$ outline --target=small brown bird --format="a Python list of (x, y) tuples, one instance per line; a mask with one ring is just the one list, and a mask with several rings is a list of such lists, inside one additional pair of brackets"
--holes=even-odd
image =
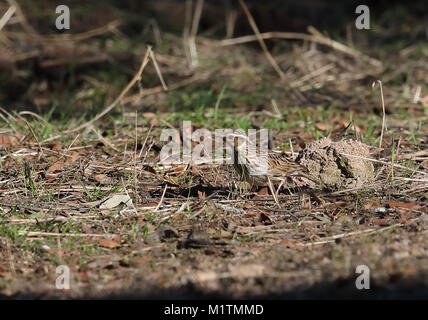
[[(284, 184), (288, 185), (288, 182), (292, 182), (292, 177), (303, 177), (315, 182), (313, 178), (309, 174), (307, 169), (293, 161), (286, 158), (281, 155), (268, 151), (260, 153), (255, 146), (255, 142), (250, 139), (243, 133), (235, 133), (228, 135), (233, 137), (234, 166), (238, 174), (254, 187), (263, 186), (268, 185), (271, 191), (275, 201), (279, 207), (279, 203), (277, 197), (277, 193)], [(274, 192), (273, 184), (279, 184), (278, 191)]]

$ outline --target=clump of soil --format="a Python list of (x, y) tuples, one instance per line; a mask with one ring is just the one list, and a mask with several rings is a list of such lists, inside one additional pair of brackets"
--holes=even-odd
[(360, 187), (374, 180), (374, 168), (372, 162), (364, 159), (369, 157), (369, 146), (357, 141), (352, 140), (335, 142), (328, 138), (324, 138), (309, 144), (299, 155), (295, 161), (306, 167), (312, 176), (317, 178), (323, 183), (324, 187), (330, 190), (336, 190), (346, 188), (351, 188)]

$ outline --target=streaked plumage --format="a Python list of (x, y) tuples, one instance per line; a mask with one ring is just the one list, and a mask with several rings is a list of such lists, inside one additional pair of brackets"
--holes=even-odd
[[(274, 184), (288, 184), (293, 177), (303, 177), (312, 181), (314, 181), (310, 175), (306, 168), (287, 158), (271, 151), (267, 151), (264, 155), (264, 157), (260, 155), (259, 150), (246, 147), (252, 143), (245, 134), (231, 134), (234, 139), (233, 145), (234, 155), (234, 165), (236, 170), (240, 176), (253, 186), (266, 186), (269, 184), (269, 180)], [(254, 150), (255, 152), (247, 152), (247, 150)], [(258, 156), (261, 160), (257, 160)]]

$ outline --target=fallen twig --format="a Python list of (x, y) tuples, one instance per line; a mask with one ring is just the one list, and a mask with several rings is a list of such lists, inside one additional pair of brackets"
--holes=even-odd
[(66, 134), (75, 132), (86, 128), (96, 121), (100, 119), (109, 112), (117, 106), (122, 99), (131, 88), (140, 78), (147, 64), (148, 64), (151, 50), (151, 47), (149, 46), (144, 57), (142, 62), (140, 68), (131, 81), (114, 101), (103, 111), (94, 118), (87, 122), (81, 125), (76, 128), (65, 131)]

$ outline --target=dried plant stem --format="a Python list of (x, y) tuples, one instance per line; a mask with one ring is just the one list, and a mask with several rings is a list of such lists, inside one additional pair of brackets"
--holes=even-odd
[(141, 75), (149, 61), (150, 53), (152, 49), (149, 45), (142, 62), (140, 68), (131, 81), (114, 101), (99, 114), (94, 118), (87, 122), (81, 125), (76, 128), (65, 131), (66, 134), (72, 133), (86, 128), (101, 118), (117, 106), (122, 99), (135, 83), (140, 79)]
[(190, 32), (190, 36), (193, 38), (195, 38), (198, 30), (200, 19), (201, 16), (204, 3), (204, 0), (198, 0), (195, 7), (195, 10), (192, 22), (192, 24)]
[(93, 131), (101, 142), (105, 145), (109, 147), (114, 150), (114, 151), (119, 152), (119, 151), (108, 139), (104, 138), (98, 130), (93, 126), (91, 126), (91, 131)]
[(272, 66), (276, 72), (277, 72), (281, 79), (283, 79), (286, 77), (275, 60), (272, 56), (268, 49), (254, 20), (247, 6), (243, 0), (239, 0), (240, 4), (244, 11), (252, 28), (261, 47), (265, 54), (265, 55)]
[(191, 27), (189, 41), (188, 41), (192, 67), (196, 67), (198, 63), (197, 58), (198, 57), (196, 45), (196, 37), (199, 26), (200, 18), (201, 16), (204, 3), (204, 0), (198, 0), (196, 4)]
[[(7, 118), (0, 113), (0, 118), (4, 120), (12, 129), (16, 134), (17, 132), (17, 131), (15, 127), (13, 125), (8, 119), (9, 118)], [(10, 114), (4, 110), (4, 109), (0, 107), (0, 111), (6, 112), (4, 113), (8, 116), (10, 116)], [(13, 119), (15, 118), (13, 117), (12, 117)]]
[[(29, 33), (10, 31), (4, 31), (3, 33), (7, 36), (15, 38), (22, 39), (26, 41), (31, 42), (52, 43), (64, 41), (76, 41), (74, 42), (82, 41), (111, 32), (114, 33), (121, 22), (118, 20), (113, 20), (104, 26), (88, 31), (80, 33), (72, 34), (62, 34), (58, 35), (42, 34), (37, 34), (37, 37), (33, 37), (33, 33)], [(34, 55), (30, 51), (29, 56)], [(40, 54), (37, 51), (35, 54), (36, 55)]]
[(386, 126), (386, 118), (385, 107), (383, 91), (382, 82), (381, 80), (375, 80), (377, 81), (373, 82), (372, 87), (374, 88), (377, 82), (379, 84), (380, 88), (381, 99), (383, 116), (382, 121), (382, 127), (380, 140), (379, 144), (379, 148), (383, 147), (382, 146), (382, 143), (384, 131)]
[(144, 141), (138, 157), (139, 159), (140, 157), (141, 159), (142, 153), (147, 143), (148, 138), (153, 128), (153, 124), (151, 124), (147, 134)]
[[(302, 33), (286, 32), (267, 32), (259, 34), (260, 37), (265, 40), (268, 39), (290, 39), (309, 41), (325, 45), (330, 47), (338, 51), (342, 52), (355, 58), (361, 58), (367, 61), (372, 65), (376, 67), (382, 67), (382, 62), (378, 60), (365, 55), (358, 51), (354, 49), (348, 47), (339, 42), (333, 40), (324, 36), (314, 35)], [(245, 36), (229, 39), (222, 40), (217, 43), (221, 46), (227, 46), (241, 44), (256, 41), (260, 38), (254, 35)]]
[(28, 22), (19, 5), (15, 0), (7, 0), (10, 6), (15, 8), (16, 14), (23, 28), (25, 29), (26, 33), (30, 35), (30, 37), (38, 41), (39, 40), (41, 39), (40, 35), (38, 34)]
[(163, 77), (157, 62), (153, 51), (150, 51), (150, 57), (155, 67), (155, 69), (161, 82), (162, 86), (164, 90), (168, 90), (168, 89)]
[(187, 62), (190, 66), (191, 64), (191, 59), (189, 50), (188, 45), (189, 47), (189, 41), (191, 25), (192, 10), (193, 2), (192, 0), (186, 0), (184, 5), (185, 7), (184, 11), (185, 11), (184, 23), (183, 34), (183, 46), (186, 57)]
[(168, 185), (166, 184), (164, 189), (160, 200), (158, 204), (154, 210), (155, 211), (157, 211), (160, 207), (164, 199), (167, 188)]
[(138, 113), (136, 110), (135, 115), (135, 139), (134, 158), (134, 169), (133, 173), (134, 177), (134, 190), (137, 201), (138, 199), (138, 194), (137, 181), (138, 177), (137, 168), (137, 157), (138, 139)]
[(11, 6), (6, 12), (0, 20), (0, 30), (4, 29), (3, 28), (8, 22), (15, 12), (16, 11), (16, 7), (15, 6)]
[(237, 12), (238, 11), (229, 9), (226, 14), (226, 39), (232, 38), (234, 32), (236, 20), (237, 18)]
[(70, 151), (71, 148), (74, 144), (80, 135), (80, 134), (81, 133), (77, 134), (67, 149), (67, 151)]
[(364, 230), (345, 233), (339, 234), (333, 236), (328, 239), (316, 242), (299, 244), (299, 246), (309, 246), (320, 245), (330, 243), (335, 241), (335, 240), (343, 238), (357, 235), (378, 233), (390, 230), (394, 228), (403, 226), (404, 225), (399, 223), (393, 225), (378, 229), (374, 229), (372, 228)]
[[(44, 236), (55, 236), (74, 237), (104, 237), (107, 235), (103, 234), (88, 234), (78, 233), (80, 234), (74, 233), (67, 233), (47, 232), (39, 232), (33, 231), (35, 232), (18, 231), (19, 235), (25, 235), (29, 237)], [(111, 236), (111, 234), (108, 235)]]
[[(151, 95), (160, 93), (165, 90), (164, 89), (162, 85), (146, 89), (142, 92), (137, 94), (128, 96), (123, 99), (123, 103), (125, 104), (137, 101), (142, 98)], [(202, 78), (198, 75), (194, 75), (196, 76), (193, 76), (169, 85), (168, 90), (175, 90), (184, 86), (188, 85), (197, 81), (201, 79)]]
[(27, 120), (20, 115), (18, 113), (18, 116), (21, 120), (25, 122), (25, 123), (29, 129), (35, 140), (38, 146), (39, 152), (39, 156), (40, 158), (43, 154), (43, 150), (40, 143), (34, 130)]

